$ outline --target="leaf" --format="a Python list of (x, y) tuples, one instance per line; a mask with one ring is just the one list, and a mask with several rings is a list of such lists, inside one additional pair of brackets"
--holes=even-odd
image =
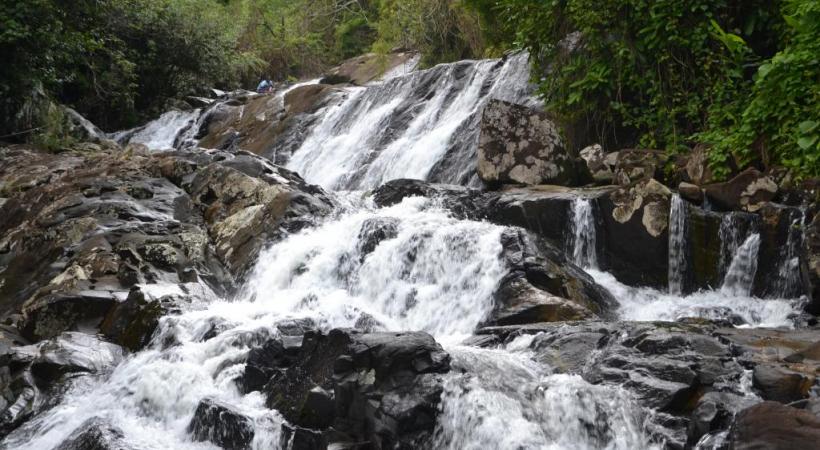
[(804, 150), (808, 149), (814, 145), (817, 141), (818, 140), (818, 136), (814, 135), (816, 136), (805, 136), (798, 139), (797, 143), (800, 148)]
[(798, 128), (801, 134), (808, 134), (815, 130), (820, 124), (816, 121), (810, 120), (801, 122), (798, 126)]

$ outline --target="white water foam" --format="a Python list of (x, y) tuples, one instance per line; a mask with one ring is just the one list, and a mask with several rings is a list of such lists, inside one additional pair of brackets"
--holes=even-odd
[(200, 113), (199, 109), (188, 111), (183, 111), (175, 110), (169, 111), (163, 114), (157, 119), (150, 122), (134, 134), (128, 139), (128, 143), (137, 143), (142, 144), (152, 150), (165, 150), (174, 149), (177, 139), (185, 130), (193, 127), (198, 119)]

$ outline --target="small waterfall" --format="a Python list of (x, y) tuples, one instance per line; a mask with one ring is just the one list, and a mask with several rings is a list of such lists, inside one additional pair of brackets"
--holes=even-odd
[(758, 253), (760, 245), (760, 235), (757, 233), (752, 233), (738, 249), (727, 271), (721, 290), (725, 295), (746, 296), (750, 295), (756, 273), (758, 261)]
[(377, 84), (345, 90), (336, 101), (319, 112), (320, 119), (287, 163), (287, 167), (298, 172), (308, 181), (330, 189), (348, 190), (371, 189), (391, 179), (412, 178), (448, 183), (464, 184), (477, 183), (475, 172), (475, 149), (478, 137), (478, 126), (483, 105), (492, 97), (513, 102), (536, 105), (528, 80), (528, 59), (526, 54), (517, 54), (501, 60), (462, 61), (394, 77)]
[(596, 240), (595, 222), (592, 204), (589, 199), (577, 198), (572, 202), (572, 235), (571, 237), (573, 262), (580, 267), (597, 269)]
[(721, 276), (725, 276), (733, 257), (736, 253), (739, 246), (744, 242), (737, 222), (736, 215), (730, 212), (724, 215), (721, 219), (719, 230), (719, 237), (721, 244), (721, 251), (719, 265)]
[(803, 234), (806, 212), (804, 208), (796, 219), (793, 220), (789, 228), (785, 251), (782, 254), (775, 283), (771, 295), (778, 298), (788, 298), (800, 295), (800, 277), (799, 256), (800, 248), (803, 242)]
[(671, 207), (669, 220), (668, 263), (668, 289), (670, 293), (677, 294), (681, 294), (683, 289), (683, 281), (686, 264), (685, 240), (686, 234), (686, 204), (679, 195), (676, 194), (671, 197)]
[(140, 128), (114, 133), (111, 137), (123, 145), (130, 143), (142, 144), (152, 150), (163, 150), (174, 149), (181, 145), (187, 136), (186, 132), (195, 128), (200, 114), (200, 108), (189, 111), (172, 110), (163, 114), (157, 119), (152, 121)]

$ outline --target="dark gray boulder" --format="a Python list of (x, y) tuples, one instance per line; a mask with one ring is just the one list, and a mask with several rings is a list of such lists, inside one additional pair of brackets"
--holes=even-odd
[(96, 417), (87, 420), (74, 431), (68, 438), (55, 448), (55, 450), (136, 450), (136, 447), (129, 445), (125, 439), (123, 431), (112, 424), (107, 419)]
[(196, 441), (209, 441), (227, 450), (245, 450), (250, 448), (255, 432), (253, 421), (235, 410), (231, 406), (212, 398), (204, 398), (199, 404), (189, 425), (188, 430)]

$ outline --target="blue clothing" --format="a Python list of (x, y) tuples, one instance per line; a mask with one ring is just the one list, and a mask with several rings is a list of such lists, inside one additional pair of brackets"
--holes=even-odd
[(256, 91), (260, 93), (265, 92), (272, 87), (272, 83), (268, 80), (262, 80), (259, 84), (256, 90)]

